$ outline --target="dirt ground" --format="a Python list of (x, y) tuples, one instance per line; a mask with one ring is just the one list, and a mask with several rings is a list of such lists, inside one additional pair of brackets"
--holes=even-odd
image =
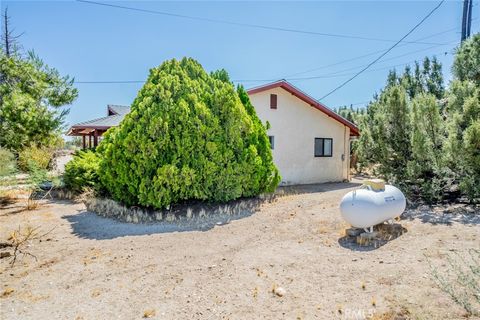
[[(12, 230), (30, 225), (44, 232), (54, 229), (41, 239), (33, 241), (27, 250), (38, 258), (22, 256), (12, 268), (9, 264), (10, 258), (0, 259), (0, 319), (141, 319), (146, 316), (155, 319), (365, 319), (375, 313), (379, 320), (384, 312), (397, 311), (409, 317), (395, 319), (464, 319), (464, 312), (444, 293), (437, 288), (431, 278), (429, 264), (443, 266), (447, 253), (480, 247), (480, 214), (439, 214), (431, 211), (411, 212), (399, 222), (407, 232), (377, 248), (363, 248), (346, 241), (344, 230), (346, 226), (340, 216), (338, 205), (342, 196), (357, 185), (338, 183), (299, 188), (298, 193), (280, 197), (272, 203), (265, 203), (253, 215), (205, 230), (173, 232), (158, 225), (136, 225), (116, 222), (85, 211), (83, 204), (66, 201), (49, 201), (35, 211), (21, 211), (22, 202), (4, 203), (0, 210), (0, 242), (5, 242)], [(275, 287), (283, 296), (271, 293)]]

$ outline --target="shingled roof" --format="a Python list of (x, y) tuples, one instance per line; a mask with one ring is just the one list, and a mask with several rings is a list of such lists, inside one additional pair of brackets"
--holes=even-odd
[(114, 126), (118, 126), (125, 116), (127, 114), (131, 111), (129, 106), (113, 105), (107, 105), (107, 112), (109, 114), (105, 117), (98, 118), (82, 122), (72, 125), (67, 134), (68, 135), (81, 135), (95, 130), (100, 131), (105, 131)]
[(130, 111), (130, 106), (116, 105), (108, 105), (107, 107), (109, 116), (110, 115), (124, 115), (129, 113)]

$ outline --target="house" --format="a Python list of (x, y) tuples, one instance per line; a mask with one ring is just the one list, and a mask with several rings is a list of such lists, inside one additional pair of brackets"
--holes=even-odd
[(67, 133), (67, 135), (72, 136), (81, 136), (83, 141), (83, 146), (84, 150), (88, 146), (89, 148), (97, 146), (102, 136), (109, 128), (114, 126), (118, 126), (125, 116), (127, 114), (131, 111), (129, 106), (112, 105), (107, 105), (107, 116), (75, 124), (71, 127)]
[[(274, 161), (278, 168), (282, 177), (282, 185), (294, 185), (349, 180), (350, 154), (350, 142), (352, 138), (359, 135), (359, 131), (356, 126), (285, 80), (275, 82), (253, 88), (247, 91), (259, 117), (263, 123), (269, 123), (268, 133)], [(107, 117), (79, 123), (70, 128), (68, 135), (82, 135), (86, 147), (86, 136), (90, 146), (96, 146), (100, 137), (109, 127), (118, 125), (130, 108), (126, 106), (109, 105)]]
[(254, 88), (247, 91), (259, 117), (264, 124), (268, 121), (270, 127), (268, 131), (274, 161), (280, 172), (283, 185), (305, 184), (336, 181), (349, 180), (350, 156), (350, 138), (359, 135), (359, 131), (356, 126), (285, 80), (275, 82)]

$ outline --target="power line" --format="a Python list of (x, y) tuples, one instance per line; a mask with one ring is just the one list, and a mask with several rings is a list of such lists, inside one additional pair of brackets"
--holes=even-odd
[[(351, 75), (356, 73), (341, 73), (343, 72), (357, 69), (366, 66), (364, 65), (354, 67), (327, 74), (308, 77), (297, 77), (283, 78), (286, 80), (292, 81), (309, 80), (327, 78), (332, 78), (343, 77)], [(128, 84), (145, 83), (146, 80), (114, 80), (110, 81), (106, 80), (107, 81), (74, 81), (74, 83), (81, 84)], [(233, 82), (268, 82), (277, 81), (278, 78), (274, 79), (272, 78), (270, 79), (232, 79)], [(386, 66), (376, 69), (372, 69), (366, 72), (371, 72), (394, 68), (395, 67), (408, 65), (418, 60), (412, 60), (407, 62), (399, 64)], [(408, 55), (418, 52), (428, 50), (438, 46), (433, 46), (428, 48), (414, 51), (410, 52), (383, 60), (382, 62), (392, 60)], [(437, 52), (436, 54), (447, 54), (447, 51)]]
[[(201, 21), (205, 22), (231, 25), (277, 31), (293, 33), (307, 34), (320, 36), (362, 40), (386, 42), (396, 42), (396, 40), (385, 39), (381, 38), (366, 37), (353, 35), (318, 32), (312, 31), (266, 25), (254, 24), (209, 18), (179, 14), (169, 12), (145, 9), (124, 6), (85, 0), (75, 0), (79, 2), (121, 9), (153, 14), (161, 15), (185, 19)], [(412, 41), (407, 41), (404, 43), (410, 43), (434, 45), (438, 45), (439, 43), (420, 42)]]
[[(282, 78), (285, 80), (292, 81), (309, 80), (318, 79), (331, 78), (342, 77), (356, 74), (355, 72), (347, 73), (341, 73), (343, 72), (353, 70), (364, 67), (366, 65), (361, 65), (351, 68), (345, 69), (332, 73), (314, 76), (306, 77), (298, 77)], [(404, 63), (393, 65), (386, 66), (379, 68), (369, 70), (365, 72), (372, 72), (377, 71), (394, 68), (395, 67), (407, 65), (417, 61), (416, 59)], [(278, 79), (237, 79), (231, 81), (235, 82), (270, 82), (279, 80)], [(392, 60), (424, 50), (416, 50), (417, 51), (410, 52), (397, 56), (381, 61), (383, 62)], [(437, 52), (436, 54), (448, 54), (448, 51)], [(434, 48), (431, 47), (425, 50)]]
[[(388, 49), (388, 48), (385, 49), (377, 50), (373, 52), (344, 60), (330, 64), (311, 69), (306, 70), (287, 75), (286, 77), (294, 76), (311, 72), (327, 68), (341, 64), (357, 60), (380, 53)], [(436, 36), (454, 31), (455, 31), (459, 28), (454, 28), (450, 29), (440, 32), (424, 37), (420, 38), (414, 41), (418, 41)], [(408, 45), (408, 43), (404, 43), (397, 46), (399, 47)], [(426, 49), (425, 50), (429, 49), (433, 47), (431, 47)], [(444, 44), (442, 45), (446, 45), (448, 44)], [(472, 21), (475, 20), (474, 18)]]
[(353, 76), (323, 96), (318, 100), (321, 100), (329, 96), (353, 80), (377, 62), (392, 50), (419, 27), (424, 22), (437, 10), (438, 10), (445, 0), (441, 0), (438, 5), (434, 8), (418, 23), (408, 32), (399, 40), (387, 50), (361, 70)]
[[(322, 78), (339, 74), (343, 72), (357, 69), (366, 66), (364, 65), (359, 65), (361, 66), (350, 67), (352, 68), (345, 69), (332, 73), (324, 75), (307, 77), (289, 78), (285, 78), (288, 80), (307, 80), (311, 79)], [(406, 56), (416, 53), (429, 50), (437, 47), (439, 46), (433, 46), (427, 48), (413, 51), (409, 52), (386, 59), (385, 59), (380, 62), (384, 62), (393, 60)], [(394, 67), (399, 66), (399, 65), (394, 65), (392, 66), (388, 66), (384, 68), (372, 70), (372, 71), (381, 70)], [(417, 60), (413, 60), (402, 64), (399, 64), (402, 65), (409, 64), (414, 62)], [(448, 53), (445, 51), (441, 52), (435, 54), (441, 54)], [(456, 40), (455, 43), (457, 42)]]

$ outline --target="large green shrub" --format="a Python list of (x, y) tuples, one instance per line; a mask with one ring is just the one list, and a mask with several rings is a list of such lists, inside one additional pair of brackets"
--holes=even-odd
[(87, 151), (77, 151), (72, 160), (66, 164), (65, 168), (64, 179), (65, 186), (75, 192), (80, 192), (87, 188), (92, 188), (98, 190), (100, 189), (98, 174), (100, 158), (95, 152), (89, 150)]
[(239, 88), (237, 93), (226, 72), (222, 70), (208, 75), (199, 63), (192, 59), (185, 58), (180, 61), (175, 60), (167, 61), (160, 66), (151, 70), (149, 77), (133, 103), (130, 112), (119, 127), (108, 131), (98, 150), (103, 154), (99, 173), (101, 181), (114, 198), (128, 205), (139, 205), (162, 208), (181, 201), (194, 199), (218, 202), (226, 201), (244, 196), (251, 196), (267, 191), (273, 191), (280, 179), (272, 158), (265, 129), (258, 118), (243, 88)]

